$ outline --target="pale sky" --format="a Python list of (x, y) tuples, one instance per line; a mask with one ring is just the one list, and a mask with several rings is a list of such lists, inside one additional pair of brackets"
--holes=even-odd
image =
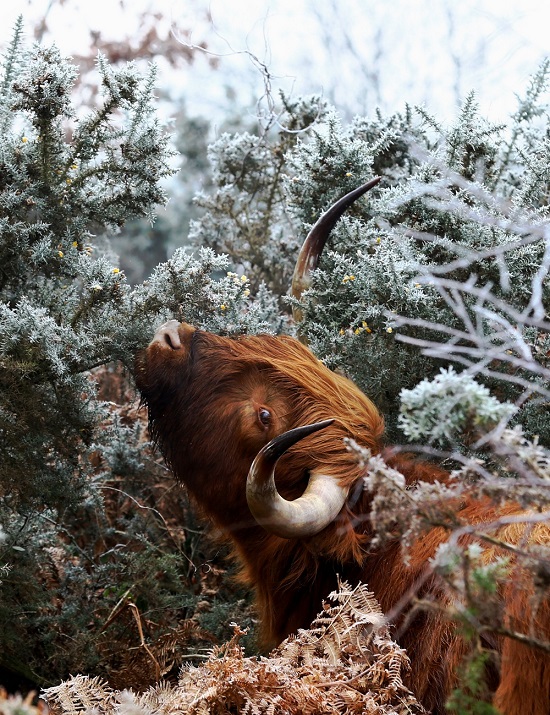
[[(262, 94), (262, 76), (245, 51), (249, 52), (268, 67), (274, 92), (280, 87), (296, 95), (303, 93), (323, 93), (349, 114), (371, 114), (379, 104), (385, 112), (401, 110), (405, 103), (424, 104), (444, 120), (454, 117), (458, 99), (475, 89), (483, 112), (494, 121), (499, 121), (515, 108), (515, 93), (524, 94), (527, 81), (549, 50), (550, 4), (536, 0), (390, 0), (232, 0), (125, 0), (4, 0), (0, 9), (3, 31), (2, 44), (8, 42), (15, 17), (22, 12), (28, 28), (49, 9), (48, 21), (54, 41), (65, 54), (83, 53), (89, 45), (89, 30), (99, 30), (105, 38), (116, 39), (135, 32), (139, 10), (163, 15), (154, 21), (161, 29), (170, 25), (192, 29), (191, 42), (206, 40), (211, 51), (221, 56), (219, 69), (214, 73), (201, 60), (174, 73), (161, 65), (159, 83), (174, 88), (185, 96), (190, 110), (214, 114), (223, 104), (227, 86), (232, 84), (240, 99), (253, 107), (253, 99)], [(207, 21), (208, 9), (213, 21)]]

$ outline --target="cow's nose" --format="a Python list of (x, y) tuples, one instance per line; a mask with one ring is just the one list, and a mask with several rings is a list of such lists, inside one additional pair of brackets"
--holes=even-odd
[(181, 350), (187, 346), (190, 341), (192, 335), (196, 329), (192, 326), (186, 323), (180, 323), (176, 320), (170, 320), (159, 327), (155, 333), (151, 345), (156, 344), (171, 350)]
[(169, 320), (158, 328), (153, 338), (152, 343), (157, 343), (164, 347), (174, 350), (179, 350), (182, 346), (181, 340), (179, 334), (180, 323), (176, 320)]

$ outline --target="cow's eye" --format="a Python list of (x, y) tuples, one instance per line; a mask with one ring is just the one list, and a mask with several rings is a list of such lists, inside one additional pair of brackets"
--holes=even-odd
[(268, 409), (262, 408), (258, 411), (258, 416), (261, 423), (266, 426), (270, 424), (271, 420), (271, 414)]

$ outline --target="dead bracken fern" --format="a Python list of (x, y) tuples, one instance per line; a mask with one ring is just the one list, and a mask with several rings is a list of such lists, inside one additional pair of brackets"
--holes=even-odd
[(39, 699), (35, 704), (36, 696), (36, 692), (32, 691), (28, 692), (25, 697), (18, 694), (14, 695), (8, 695), (7, 691), (0, 685), (0, 715), (48, 715), (48, 708), (45, 702)]
[(223, 646), (213, 648), (209, 659), (199, 667), (184, 667), (177, 685), (162, 682), (142, 693), (130, 690), (116, 691), (100, 680), (77, 676), (44, 692), (54, 715), (76, 715), (93, 711), (102, 715), (235, 715), (269, 715), (273, 713), (306, 714), (420, 715), (425, 712), (402, 682), (402, 673), (410, 667), (405, 652), (391, 640), (378, 603), (363, 584), (353, 589), (346, 583), (339, 583), (339, 590), (329, 596), (334, 605), (324, 604), (324, 609), (309, 629), (287, 639), (267, 657), (245, 658), (239, 641), (244, 632), (235, 625), (232, 639)]
[[(143, 631), (139, 628), (140, 640), (140, 645), (122, 650), (120, 642), (114, 643), (110, 651), (107, 645), (103, 646), (102, 650), (113, 665), (109, 672), (109, 685), (115, 689), (124, 689), (129, 686), (134, 690), (142, 691), (168, 674), (181, 662), (187, 654), (190, 644), (200, 642), (212, 644), (215, 640), (213, 636), (199, 627), (193, 619), (188, 619), (181, 622), (176, 628), (172, 629), (156, 639), (148, 646), (145, 641)], [(128, 604), (135, 607), (136, 620), (139, 616), (139, 612), (134, 604)]]

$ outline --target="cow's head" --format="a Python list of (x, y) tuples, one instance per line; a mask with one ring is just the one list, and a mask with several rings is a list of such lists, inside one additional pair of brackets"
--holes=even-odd
[(140, 356), (136, 373), (138, 385), (148, 406), (152, 433), (177, 477), (184, 482), (209, 514), (226, 527), (235, 528), (249, 524), (252, 516), (266, 529), (285, 537), (313, 535), (328, 525), (343, 508), (350, 485), (359, 477), (359, 469), (344, 447), (343, 437), (351, 437), (377, 452), (384, 423), (375, 407), (351, 381), (330, 371), (301, 343), (290, 337), (265, 335), (234, 338), (217, 336), (176, 321), (170, 321), (159, 328), (147, 350)]
[[(218, 336), (172, 320), (159, 328), (147, 350), (138, 357), (136, 381), (148, 406), (152, 433), (177, 477), (184, 482), (208, 514), (226, 528), (236, 530), (255, 521), (271, 532), (287, 538), (315, 535), (333, 521), (343, 510), (351, 486), (360, 476), (359, 466), (345, 448), (343, 438), (348, 437), (377, 452), (384, 422), (371, 401), (349, 380), (328, 370), (304, 345), (291, 337), (263, 335), (234, 338)], [(299, 256), (293, 282), (293, 294), (299, 297), (307, 284), (332, 227), (346, 208), (380, 179), (376, 179), (343, 197), (321, 217), (309, 234)]]

